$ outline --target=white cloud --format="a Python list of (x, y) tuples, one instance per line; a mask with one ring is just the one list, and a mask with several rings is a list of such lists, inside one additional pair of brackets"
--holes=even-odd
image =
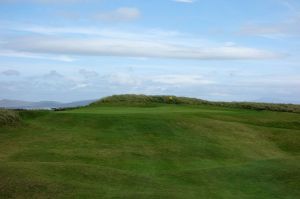
[(13, 24), (9, 25), (5, 24), (0, 24), (0, 29), (18, 31), (21, 35), (31, 33), (31, 37), (24, 36), (12, 38), (4, 38), (0, 43), (0, 55), (23, 57), (45, 59), (54, 59), (64, 61), (74, 61), (69, 56), (75, 55), (90, 56), (114, 56), (138, 58), (161, 58), (184, 59), (213, 60), (224, 60), (229, 59), (233, 60), (242, 59), (267, 59), (281, 57), (279, 54), (260, 49), (238, 45), (232, 42), (217, 43), (199, 38), (193, 35), (189, 35), (174, 31), (156, 30), (158, 29), (142, 30), (122, 31), (115, 29), (102, 29), (90, 27), (59, 27), (29, 26)]
[(31, 53), (39, 53), (63, 55), (97, 56), (109, 56), (132, 57), (164, 58), (187, 59), (212, 60), (231, 59), (269, 59), (278, 57), (278, 55), (274, 53), (258, 49), (239, 46), (229, 46), (225, 45), (205, 46), (201, 44), (186, 43), (178, 41), (172, 41), (168, 42), (160, 41), (140, 40), (111, 38), (103, 39), (82, 39), (78, 38), (74, 39), (69, 39), (65, 37), (39, 37), (23, 38), (25, 37), (14, 40), (8, 40), (1, 45), (5, 49), (10, 49), (11, 51)]
[(52, 56), (54, 55), (48, 55), (37, 53), (25, 52), (21, 51), (9, 50), (1, 50), (0, 48), (0, 57), (9, 57), (22, 58), (37, 59), (50, 60), (57, 61), (68, 62), (72, 62), (76, 60), (68, 56), (64, 55), (58, 55)]
[(107, 81), (110, 85), (127, 86), (125, 87), (131, 86), (135, 87), (141, 84), (145, 79), (142, 79), (141, 77), (130, 75), (132, 74), (126, 73), (114, 73), (112, 74), (106, 75), (102, 77), (105, 81)]
[(203, 85), (214, 84), (214, 81), (209, 80), (204, 78), (203, 76), (197, 75), (181, 75), (175, 74), (177, 75), (162, 75), (151, 78), (153, 82), (165, 84), (172, 85), (178, 85), (183, 86), (190, 85), (188, 86), (199, 85)]
[(132, 21), (138, 19), (141, 15), (139, 9), (130, 7), (122, 7), (110, 12), (100, 13), (96, 15), (95, 16), (96, 19), (107, 21), (117, 22)]
[(51, 26), (41, 26), (29, 24), (15, 24), (12, 22), (0, 22), (0, 29), (4, 30), (15, 31), (34, 34), (43, 35), (77, 36), (94, 37), (94, 38), (99, 37), (124, 39), (145, 40), (158, 41), (162, 40), (165, 41), (169, 38), (182, 37), (186, 36), (177, 31), (173, 31), (157, 29), (137, 30), (126, 31), (118, 29), (104, 28), (101, 29), (93, 27), (65, 27), (57, 26), (59, 27)]
[[(157, 94), (189, 96), (215, 100), (240, 101), (261, 99), (261, 101), (273, 98), (276, 103), (280, 98), (285, 102), (299, 102), (299, 87), (300, 83), (298, 75), (284, 75), (286, 74), (276, 75), (246, 74), (239, 77), (220, 78), (220, 76), (212, 74), (198, 73), (192, 74), (168, 73), (151, 74), (147, 75), (128, 72), (118, 72), (104, 73), (95, 78), (87, 78), (78, 73), (78, 69), (71, 69), (67, 71), (54, 69), (46, 73), (42, 73), (31, 76), (23, 75), (14, 80), (4, 78), (0, 79), (0, 93), (2, 98), (20, 99), (20, 95), (24, 99), (26, 98), (38, 100), (57, 100), (70, 101), (86, 99), (94, 99), (109, 95), (129, 93), (159, 95)], [(86, 71), (93, 72), (92, 68), (87, 68)]]

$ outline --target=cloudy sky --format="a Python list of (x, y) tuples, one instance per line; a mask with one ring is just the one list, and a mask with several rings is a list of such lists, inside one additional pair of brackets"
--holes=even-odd
[(197, 97), (210, 100), (227, 101), (255, 101), (300, 103), (300, 0), (253, 0), (249, 1), (233, 0), (77, 0), (0, 0), (0, 99), (12, 99), (36, 101), (45, 100), (54, 100), (64, 102), (98, 98), (109, 95), (125, 93), (146, 94), (160, 94)]

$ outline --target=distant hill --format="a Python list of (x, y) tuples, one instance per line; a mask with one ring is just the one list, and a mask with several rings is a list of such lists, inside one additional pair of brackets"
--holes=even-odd
[(79, 101), (68, 103), (62, 103), (54, 101), (48, 101), (32, 102), (26, 101), (14, 100), (2, 99), (4, 100), (0, 100), (0, 108), (15, 109), (46, 109), (61, 108), (65, 108), (82, 106), (86, 106), (95, 101), (96, 100), (91, 100)]

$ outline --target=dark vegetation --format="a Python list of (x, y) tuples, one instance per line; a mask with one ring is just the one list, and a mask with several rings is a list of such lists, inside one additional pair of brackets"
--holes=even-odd
[(15, 125), (20, 122), (20, 116), (18, 112), (16, 111), (10, 110), (0, 109), (0, 126)]
[(79, 106), (77, 107), (72, 107), (58, 108), (54, 108), (51, 110), (56, 111), (65, 111), (78, 109), (82, 107), (85, 107), (83, 106)]
[(235, 108), (247, 109), (256, 110), (265, 110), (274, 111), (289, 112), (300, 113), (300, 105), (288, 104), (281, 104), (265, 103), (243, 102), (215, 102), (203, 100), (195, 98), (180, 97), (172, 96), (158, 96), (136, 95), (116, 95), (107, 97), (100, 100), (91, 104), (91, 106), (103, 105), (107, 104), (120, 105), (139, 105), (150, 106), (154, 104), (168, 104), (191, 105), (208, 105), (224, 107)]

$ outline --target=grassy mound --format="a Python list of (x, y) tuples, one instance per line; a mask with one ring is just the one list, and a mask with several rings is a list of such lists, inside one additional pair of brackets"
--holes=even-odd
[(119, 105), (117, 104), (124, 105), (142, 105), (161, 104), (188, 104), (192, 105), (201, 104), (205, 103), (206, 101), (194, 98), (179, 97), (173, 96), (157, 96), (137, 95), (132, 95), (126, 94), (128, 95), (115, 95), (103, 98), (100, 100), (91, 104), (93, 106), (108, 104)]
[(261, 103), (245, 102), (215, 102), (203, 100), (195, 98), (180, 97), (172, 96), (158, 96), (136, 95), (115, 95), (113, 96), (106, 97), (95, 102), (91, 104), (91, 106), (112, 105), (116, 106), (117, 105), (129, 105), (150, 106), (156, 104), (170, 104), (193, 105), (206, 105), (226, 107), (233, 108), (247, 109), (256, 110), (267, 110), (272, 111), (289, 112), (300, 113), (300, 105), (286, 104)]
[(17, 124), (20, 120), (20, 118), (19, 113), (15, 111), (9, 110), (0, 109), (0, 126), (9, 125), (13, 125)]

